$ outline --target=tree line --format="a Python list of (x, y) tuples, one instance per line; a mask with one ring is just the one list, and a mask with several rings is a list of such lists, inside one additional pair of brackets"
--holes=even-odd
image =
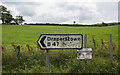
[(13, 25), (18, 24), (16, 25), (22, 24), (25, 20), (24, 21), (23, 16), (16, 16), (14, 19), (13, 16), (10, 12), (5, 6), (1, 5), (0, 6), (0, 19), (2, 22), (2, 24), (15, 24)]

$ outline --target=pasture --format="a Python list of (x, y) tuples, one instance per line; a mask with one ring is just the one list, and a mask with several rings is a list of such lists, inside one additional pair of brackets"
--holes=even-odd
[[(117, 73), (118, 71), (118, 25), (113, 26), (95, 27), (81, 27), (61, 26), (42, 26), (30, 25), (32, 26), (26, 25), (2, 25), (2, 63), (2, 69), (3, 73), (46, 73), (46, 55), (45, 50), (41, 50), (37, 45), (37, 41), (40, 35), (43, 34), (84, 34), (82, 35), (87, 34), (87, 36), (88, 48), (92, 48), (93, 58), (90, 60), (88, 60), (88, 68), (85, 67), (84, 59), (79, 61), (77, 59), (76, 49), (68, 50), (65, 49), (61, 50), (50, 50), (49, 55), (50, 64), (50, 68), (49, 72), (52, 73)], [(110, 64), (109, 59), (109, 34), (112, 34), (113, 54), (113, 64)], [(20, 45), (21, 49), (20, 55), (19, 57), (17, 56), (15, 48), (13, 48), (17, 45)], [(80, 62), (80, 64), (77, 63)]]

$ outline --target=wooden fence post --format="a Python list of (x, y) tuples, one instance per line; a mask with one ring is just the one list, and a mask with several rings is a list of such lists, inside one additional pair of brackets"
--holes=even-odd
[(17, 48), (17, 56), (21, 55), (20, 54), (20, 46), (15, 47)]

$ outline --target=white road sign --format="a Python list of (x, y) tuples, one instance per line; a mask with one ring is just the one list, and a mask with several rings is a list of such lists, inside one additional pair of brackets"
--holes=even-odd
[(82, 34), (44, 34), (40, 36), (37, 42), (38, 42), (38, 43), (42, 50), (43, 49), (82, 49), (83, 43), (83, 38)]
[(77, 50), (77, 59), (92, 59), (92, 48), (84, 48), (80, 50)]

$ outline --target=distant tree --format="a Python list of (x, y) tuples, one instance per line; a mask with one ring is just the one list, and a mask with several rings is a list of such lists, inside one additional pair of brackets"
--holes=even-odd
[(13, 16), (10, 14), (10, 10), (9, 12), (6, 7), (2, 5), (0, 5), (0, 12), (1, 16), (0, 14), (0, 20), (2, 20), (2, 24), (8, 24), (13, 20)]
[(102, 22), (103, 25), (106, 23)]
[(103, 22), (102, 23), (103, 26), (106, 26), (109, 25)]
[(24, 23), (24, 25), (27, 25), (27, 23)]
[(77, 21), (73, 21), (74, 25), (76, 22)]
[(24, 22), (25, 20), (24, 21), (23, 16), (15, 16), (17, 17), (13, 20), (17, 23), (15, 24), (20, 24)]

